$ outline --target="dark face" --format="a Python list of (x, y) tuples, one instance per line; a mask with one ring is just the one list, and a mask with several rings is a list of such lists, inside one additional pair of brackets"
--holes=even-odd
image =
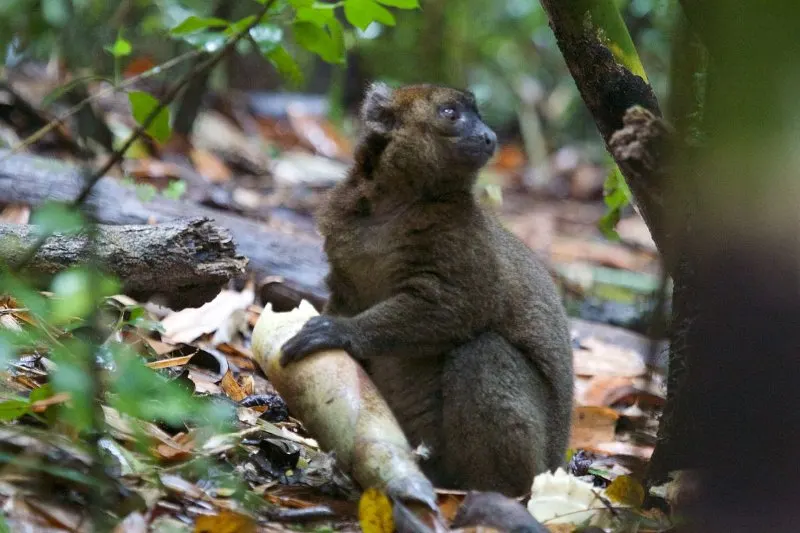
[(443, 148), (452, 150), (451, 157), (468, 168), (478, 169), (485, 165), (494, 153), (496, 146), (496, 135), (482, 120), (476, 106), (474, 96), (470, 93), (463, 93), (455, 91), (445, 91), (433, 94), (432, 111), (435, 116), (432, 122), (442, 139)]
[(442, 173), (473, 173), (485, 165), (494, 153), (496, 146), (496, 135), (481, 119), (474, 97), (471, 93), (450, 88), (430, 85), (416, 85), (403, 87), (393, 91), (384, 85), (379, 84), (373, 86), (367, 95), (362, 114), (369, 130), (383, 136), (437, 166)]

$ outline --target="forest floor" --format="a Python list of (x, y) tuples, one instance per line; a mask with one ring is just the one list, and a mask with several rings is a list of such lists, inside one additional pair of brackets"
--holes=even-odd
[[(153, 370), (193, 392), (235, 406), (236, 417), (226, 434), (206, 435), (198, 428), (133, 417), (106, 403), (102, 407), (106, 430), (100, 441), (116, 494), (109, 495), (125, 518), (115, 531), (208, 531), (359, 530), (358, 502), (347, 479), (291, 414), (251, 357), (251, 331), (266, 304), (280, 309), (298, 303), (291, 290), (281, 291), (282, 277), (251, 277), (247, 282), (233, 284), (202, 307), (173, 310), (118, 294), (105, 303), (123, 315), (136, 310), (139, 321), (122, 321), (108, 336), (131, 346)], [(534, 191), (528, 184), (529, 166), (518, 144), (504, 144), (481, 178), (481, 193), (511, 230), (551, 264), (571, 316), (576, 378), (575, 406), (568, 473), (605, 489), (619, 478), (641, 481), (655, 442), (658, 416), (664, 403), (663, 361), (651, 361), (647, 331), (654, 293), (659, 285), (658, 256), (643, 221), (633, 210), (618, 223), (619, 241), (607, 240), (596, 227), (603, 213), (602, 186), (607, 170), (586, 158), (578, 147), (561, 147), (547, 163), (553, 175), (547, 188)], [(324, 118), (314, 100), (290, 99), (277, 112), (260, 111), (255, 98), (247, 106), (238, 99), (218, 97), (198, 115), (190, 142), (176, 137), (163, 146), (151, 140), (137, 144), (122, 166), (109, 174), (137, 191), (143, 203), (157, 196), (179, 197), (192, 217), (192, 205), (211, 207), (317, 241), (312, 214), (326, 192), (346, 171), (352, 152), (353, 136)], [(89, 531), (92, 463), (85, 443), (47, 416), (70, 402), (70, 396), (41, 393), (55, 366), (48, 351), (33, 350), (21, 355), (3, 375), (0, 435), (0, 500), (6, 520), (13, 531)], [(0, 133), (11, 146), (23, 139), (36, 123), (50, 119), (39, 107), (42, 90), (30, 81), (16, 83), (16, 92), (32, 99), (31, 117), (0, 113)], [(29, 153), (76, 163), (74, 133), (66, 125), (26, 148)], [(116, 136), (124, 136), (134, 125), (123, 102), (108, 96), (95, 103)], [(37, 320), (11, 297), (0, 299), (0, 329), (27, 328)], [(0, 194), (0, 223), (27, 224), (30, 220), (32, 205), (3, 202)], [(451, 517), (464, 494), (441, 490), (440, 506)]]

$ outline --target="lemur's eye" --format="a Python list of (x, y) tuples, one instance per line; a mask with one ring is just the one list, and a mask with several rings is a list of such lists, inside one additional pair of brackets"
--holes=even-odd
[(440, 113), (443, 117), (453, 121), (457, 120), (460, 116), (458, 110), (453, 106), (447, 105), (440, 108)]

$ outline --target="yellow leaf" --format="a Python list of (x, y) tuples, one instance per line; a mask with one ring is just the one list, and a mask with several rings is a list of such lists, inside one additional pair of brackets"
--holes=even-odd
[(643, 504), (645, 494), (642, 486), (637, 480), (630, 476), (626, 475), (620, 475), (604, 490), (609, 499), (620, 504), (627, 505), (638, 508)]
[(201, 516), (196, 520), (194, 532), (197, 533), (255, 533), (256, 529), (254, 521), (250, 518), (244, 515), (228, 511), (224, 511), (216, 515), (205, 515)]
[(359, 523), (364, 533), (392, 533), (394, 529), (392, 514), (392, 506), (387, 496), (379, 490), (374, 488), (369, 488), (362, 495), (359, 504)]

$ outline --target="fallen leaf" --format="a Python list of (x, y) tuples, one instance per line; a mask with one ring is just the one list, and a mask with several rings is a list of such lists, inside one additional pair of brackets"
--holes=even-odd
[(584, 240), (575, 238), (555, 237), (550, 249), (552, 260), (561, 263), (587, 262), (613, 268), (639, 272), (646, 270), (654, 264), (655, 259), (652, 255), (633, 251), (623, 245), (609, 242)]
[(634, 477), (627, 475), (622, 475), (614, 479), (610, 485), (606, 487), (605, 492), (609, 499), (620, 504), (630, 506), (637, 508), (643, 504), (645, 495), (644, 489), (641, 484)]
[(177, 357), (146, 363), (146, 366), (152, 369), (160, 369), (169, 368), (177, 366), (181, 366), (187, 364), (192, 358), (194, 354), (189, 355)]
[(166, 343), (158, 340), (147, 337), (143, 337), (157, 355), (161, 356), (176, 350), (180, 348), (173, 344)]
[(324, 117), (307, 112), (304, 105), (297, 103), (291, 103), (286, 109), (289, 122), (295, 133), (305, 144), (321, 155), (332, 158), (345, 160), (349, 158), (352, 152), (352, 146), (349, 140), (338, 132)]
[(242, 375), (239, 381), (242, 390), (246, 396), (250, 396), (254, 394), (255, 390), (255, 380), (252, 374)]
[(604, 442), (613, 441), (617, 422), (620, 416), (614, 409), (598, 406), (580, 406), (574, 411), (570, 444), (570, 448), (582, 449)]
[(9, 204), (0, 211), (0, 221), (15, 224), (28, 224), (31, 211), (29, 206), (24, 204)]
[(576, 375), (587, 376), (605, 375), (609, 376), (632, 377), (643, 375), (646, 371), (646, 367), (639, 353), (635, 351), (607, 343), (595, 337), (590, 337), (581, 341), (581, 347), (573, 351), (575, 367), (574, 371)]
[(364, 533), (392, 533), (394, 530), (394, 526), (392, 514), (392, 506), (387, 496), (379, 490), (374, 488), (368, 488), (362, 495), (359, 502), (359, 523)]
[(437, 490), (437, 504), (443, 517), (449, 521), (452, 521), (456, 514), (464, 499), (464, 495), (448, 494), (439, 494)]
[(207, 150), (199, 149), (192, 149), (190, 153), (190, 157), (193, 164), (198, 173), (207, 178), (212, 183), (223, 183), (229, 181), (232, 176), (231, 170), (216, 156)]
[(229, 511), (225, 511), (215, 515), (204, 515), (197, 518), (194, 530), (195, 533), (254, 533), (256, 530), (256, 524), (250, 517), (237, 513)]
[(52, 405), (56, 405), (68, 402), (71, 398), (69, 393), (62, 392), (41, 400), (35, 401), (30, 405), (32, 411), (38, 413), (45, 411), (48, 407)]
[(614, 395), (616, 390), (625, 387), (629, 387), (633, 385), (633, 378), (629, 377), (600, 375), (591, 377), (579, 398), (576, 394), (576, 402), (581, 405), (594, 406), (609, 406), (608, 398)]
[(229, 369), (221, 380), (220, 385), (225, 393), (235, 402), (239, 402), (248, 396), (248, 395), (242, 388), (233, 376), (233, 375)]
[(644, 459), (648, 459), (652, 456), (653, 450), (653, 446), (635, 445), (627, 443), (614, 441), (610, 441), (608, 442), (598, 443), (592, 447), (592, 451), (595, 451), (609, 455), (627, 455)]
[(188, 308), (171, 314), (161, 321), (164, 331), (162, 339), (170, 343), (189, 343), (204, 335), (215, 331), (224, 325), (237, 310), (245, 310), (253, 302), (254, 294), (253, 290), (246, 289), (241, 292), (224, 290), (211, 301), (198, 308)]

